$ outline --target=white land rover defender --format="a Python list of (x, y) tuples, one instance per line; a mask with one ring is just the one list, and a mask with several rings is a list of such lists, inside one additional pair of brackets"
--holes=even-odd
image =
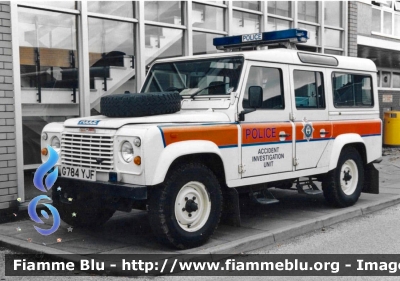
[[(238, 192), (247, 192), (258, 202), (263, 204), (277, 202), (267, 188), (293, 189), (302, 193), (313, 194), (322, 193), (330, 204), (340, 207), (354, 205), (362, 192), (379, 193), (378, 174), (372, 163), (381, 157), (382, 147), (377, 88), (376, 67), (372, 61), (365, 59), (312, 53), (295, 50), (294, 43), (306, 42), (308, 35), (307, 30), (292, 29), (248, 35), (214, 38), (214, 44), (219, 49), (231, 49), (231, 52), (160, 60), (152, 65), (140, 93), (111, 95), (101, 98), (101, 116), (70, 119), (62, 123), (51, 123), (44, 128), (41, 146), (45, 148), (50, 145), (59, 153), (59, 176), (52, 193), (53, 203), (66, 223), (76, 226), (93, 226), (103, 224), (118, 210), (130, 212), (133, 208), (147, 210), (151, 226), (157, 238), (162, 242), (181, 248), (196, 247), (207, 241), (217, 227), (221, 217), (233, 224), (240, 225)], [(277, 48), (255, 51), (242, 51), (242, 49), (270, 45), (285, 45), (287, 49)], [(321, 191), (313, 181), (322, 181)], [(42, 160), (46, 161), (49, 157), (42, 154)]]

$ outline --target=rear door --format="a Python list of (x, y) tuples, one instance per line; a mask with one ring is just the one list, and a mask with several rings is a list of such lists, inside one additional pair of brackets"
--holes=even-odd
[(328, 118), (328, 110), (326, 102), (326, 92), (325, 81), (330, 77), (326, 77), (324, 68), (301, 66), (289, 66), (290, 72), (292, 101), (294, 105), (293, 110), (295, 132), (295, 150), (294, 154), (296, 166), (296, 170), (308, 169), (316, 167), (332, 135), (332, 125)]
[(262, 107), (253, 112), (249, 113), (245, 115), (245, 121), (241, 122), (242, 160), (243, 172), (242, 177), (250, 177), (285, 172), (293, 170), (292, 160), (293, 156), (293, 125), (288, 118), (292, 110), (290, 95), (288, 66), (283, 64), (277, 64), (257, 62), (249, 62), (248, 66), (246, 69), (245, 83), (243, 88), (242, 99), (238, 106), (239, 112), (245, 109), (249, 109), (248, 98), (248, 91), (250, 86), (260, 86), (263, 90), (263, 102)]

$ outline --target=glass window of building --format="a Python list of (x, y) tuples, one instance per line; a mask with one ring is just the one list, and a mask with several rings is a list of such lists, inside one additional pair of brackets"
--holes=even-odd
[(315, 1), (299, 1), (298, 4), (298, 19), (302, 21), (305, 21), (317, 23), (318, 21), (318, 8), (319, 2)]
[(301, 28), (307, 29), (309, 32), (309, 37), (310, 37), (306, 44), (311, 45), (318, 45), (319, 43), (319, 35), (318, 37), (319, 28), (318, 26), (303, 24), (298, 24), (298, 27)]
[[(89, 18), (89, 60), (90, 82), (90, 88), (95, 92), (91, 93), (91, 115), (97, 115), (100, 111), (100, 101), (101, 97), (109, 92), (113, 92), (117, 84), (121, 84), (122, 81), (127, 82), (134, 74), (132, 69), (134, 61), (134, 24), (127, 22), (109, 20), (94, 18)], [(133, 83), (134, 85), (134, 80), (130, 80), (126, 86)]]
[(326, 1), (325, 0), (324, 5), (325, 25), (337, 27), (342, 27), (342, 21), (343, 23), (342, 16), (343, 15), (342, 8), (342, 3), (344, 2), (338, 1)]
[(282, 30), (291, 28), (291, 21), (268, 17), (267, 29), (268, 31), (277, 30)]
[(372, 32), (381, 33), (378, 35), (384, 36), (386, 35), (391, 36), (400, 37), (400, 1), (373, 1), (372, 12)]
[(44, 126), (51, 122), (62, 122), (69, 118), (79, 116), (79, 104), (77, 98), (79, 93), (78, 82), (78, 67), (76, 33), (76, 16), (68, 14), (19, 7), (18, 12), (18, 37), (20, 57), (20, 71), (21, 91), (17, 94), (21, 95), (23, 146), (23, 159), (25, 183), (25, 199), (33, 198), (37, 192), (33, 185), (33, 175), (32, 170), (36, 169), (41, 163), (41, 133)]
[(145, 28), (145, 61), (146, 65), (151, 64), (154, 60), (163, 58), (174, 57), (183, 55), (183, 31), (179, 29), (168, 28), (156, 26), (146, 25)]
[(325, 46), (329, 47), (340, 48), (342, 47), (342, 35), (341, 37), (342, 32), (337, 30), (329, 29), (326, 28), (325, 31)]
[(112, 15), (120, 17), (125, 17), (132, 18), (134, 14), (134, 2), (130, 1), (87, 1), (88, 11), (90, 12), (103, 14)]
[(381, 11), (373, 8), (372, 11), (372, 31), (381, 32)]
[(225, 23), (224, 16), (224, 10), (223, 8), (207, 5), (197, 3), (193, 3), (192, 8), (192, 26), (196, 28), (201, 28), (219, 31), (225, 31), (224, 21)]
[[(399, 13), (394, 15), (394, 36), (399, 37), (400, 37), (400, 11)], [(399, 5), (400, 7), (400, 2)]]
[(210, 34), (211, 33), (198, 32), (194, 31), (193, 34), (193, 55), (208, 54), (220, 52), (224, 52), (220, 50), (217, 50), (213, 44), (213, 38), (217, 37), (221, 37), (224, 35)]
[(382, 83), (381, 87), (389, 88), (391, 85), (391, 72), (383, 71), (382, 74)]
[(260, 2), (258, 1), (232, 1), (233, 6), (247, 9), (259, 11), (260, 9)]
[(36, 4), (42, 6), (49, 6), (57, 8), (71, 9), (75, 9), (76, 7), (76, 2), (74, 1), (39, 1), (18, 1), (18, 3), (30, 5), (34, 5)]
[(182, 25), (182, 6), (180, 1), (144, 1), (145, 11), (145, 20), (160, 22), (178, 25)]
[(233, 35), (239, 34), (254, 33), (260, 32), (260, 16), (256, 14), (244, 13), (246, 12), (233, 11), (233, 19), (232, 23), (233, 27), (232, 29), (233, 31)]
[(285, 17), (292, 17), (291, 6), (292, 1), (268, 1), (268, 13)]
[(400, 73), (393, 72), (393, 88), (400, 88)]

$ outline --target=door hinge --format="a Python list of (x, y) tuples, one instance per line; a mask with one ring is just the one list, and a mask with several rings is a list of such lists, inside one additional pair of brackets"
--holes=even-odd
[(289, 120), (293, 122), (295, 121), (295, 117), (293, 112), (290, 112), (289, 115)]
[(245, 165), (240, 164), (239, 166), (238, 164), (238, 173), (241, 174), (245, 173), (246, 169), (245, 171)]
[(299, 163), (298, 158), (295, 158), (294, 156), (293, 161), (293, 166), (295, 166), (299, 165)]

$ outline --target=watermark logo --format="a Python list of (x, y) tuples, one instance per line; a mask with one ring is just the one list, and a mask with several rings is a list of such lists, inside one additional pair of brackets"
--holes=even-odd
[[(46, 192), (51, 189), (57, 179), (58, 175), (58, 167), (53, 168), (57, 162), (59, 157), (57, 152), (50, 146), (48, 146), (49, 158), (46, 162), (39, 166), (35, 173), (33, 181), (34, 184), (37, 189), (43, 192)], [(44, 229), (34, 226), (37, 231), (41, 234), (46, 236), (52, 234), (59, 228), (60, 224), (60, 217), (59, 213), (55, 207), (49, 204), (43, 203), (39, 203), (40, 200), (50, 200), (49, 196), (43, 195), (39, 195), (30, 202), (28, 206), (28, 213), (32, 220), (40, 224), (45, 224), (38, 216), (36, 210), (37, 205), (40, 204), (46, 206), (50, 211), (53, 218), (53, 226), (49, 229)], [(49, 219), (49, 215), (46, 210), (41, 210), (41, 214), (45, 219)], [(44, 179), (45, 186), (43, 184), (43, 179)]]

